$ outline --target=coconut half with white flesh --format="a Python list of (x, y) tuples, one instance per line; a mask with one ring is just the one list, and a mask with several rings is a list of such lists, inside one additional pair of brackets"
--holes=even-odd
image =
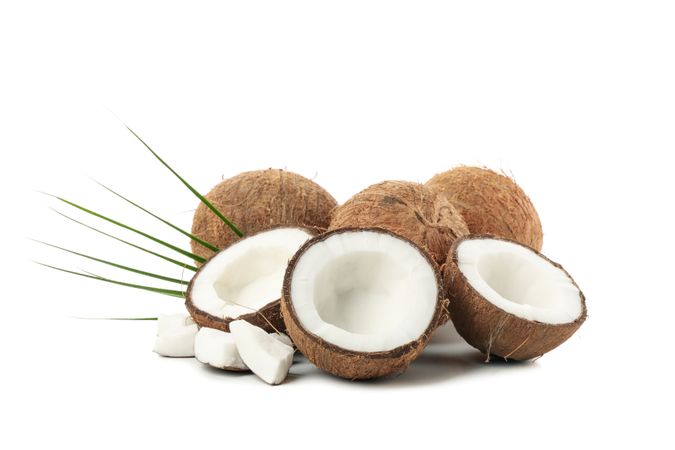
[(350, 379), (368, 379), (403, 372), (425, 347), (436, 327), (448, 317), (438, 266), (426, 252), (409, 240), (382, 229), (359, 229), (347, 228), (334, 230), (310, 240), (298, 251), (290, 262), (285, 276), (281, 307), (288, 334), (301, 352), (316, 366), (335, 375)]
[(572, 278), (561, 266), (532, 249), (514, 241), (487, 235), (473, 235), (461, 238), (454, 243), (444, 268), (444, 280), (450, 299), (450, 316), (459, 334), (470, 344), (486, 354), (514, 360), (525, 360), (541, 356), (566, 341), (585, 321), (587, 313), (584, 295)]
[(299, 228), (277, 228), (253, 235), (239, 241), (216, 254), (201, 267), (191, 280), (186, 295), (186, 307), (195, 321), (199, 326), (229, 331), (229, 322), (239, 319), (245, 320), (270, 332), (283, 331), (284, 325), (280, 315), (279, 300), (284, 275), (288, 262), (299, 248), (314, 235), (310, 231)]

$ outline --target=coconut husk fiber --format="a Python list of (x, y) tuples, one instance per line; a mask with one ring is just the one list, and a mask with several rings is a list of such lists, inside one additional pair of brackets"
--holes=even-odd
[[(329, 225), (332, 210), (336, 207), (336, 201), (329, 193), (315, 182), (295, 173), (279, 169), (268, 169), (242, 173), (218, 183), (205, 197), (246, 236), (277, 227), (299, 227), (323, 232)], [(194, 215), (192, 233), (207, 242), (221, 249), (227, 248), (240, 238), (204, 204), (200, 203)], [(192, 240), (192, 252), (207, 259), (215, 253)]]
[(371, 186), (356, 194), (342, 205), (335, 209), (329, 229), (375, 227), (385, 229), (410, 240), (429, 253), (439, 265), (445, 262), (449, 249), (456, 238), (468, 234), (468, 229), (463, 219), (455, 207), (443, 197), (421, 184), (407, 181), (385, 181)]
[(425, 185), (443, 196), (456, 207), (463, 217), (471, 234), (490, 234), (514, 240), (540, 251), (543, 243), (543, 232), (538, 214), (529, 198), (512, 178), (486, 168), (462, 166), (435, 175)]
[[(443, 268), (443, 277), (447, 295), (450, 300), (449, 310), (451, 319), (459, 334), (471, 345), (487, 355), (488, 359), (493, 356), (514, 360), (527, 360), (541, 356), (559, 346), (575, 333), (586, 319), (587, 313), (585, 297), (579, 289), (580, 298), (582, 305), (582, 312), (576, 320), (562, 324), (549, 324), (524, 319), (501, 309), (480, 295), (471, 285), (458, 266), (457, 248), (465, 239), (499, 239), (523, 245), (514, 241), (487, 235), (471, 235), (457, 240), (452, 248), (447, 261)], [(579, 288), (569, 274), (558, 264), (550, 260), (535, 250), (526, 247), (531, 251), (563, 271), (577, 288)]]

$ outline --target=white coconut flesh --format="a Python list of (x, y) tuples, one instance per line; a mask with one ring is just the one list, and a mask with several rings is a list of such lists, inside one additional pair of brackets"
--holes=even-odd
[(294, 347), (285, 344), (277, 335), (269, 334), (262, 329), (243, 320), (237, 320), (230, 323), (230, 329), (240, 356), (245, 365), (266, 383), (274, 385), (281, 383), (286, 377), (293, 362)]
[(497, 239), (466, 239), (457, 246), (457, 257), (458, 267), (469, 283), (483, 298), (505, 311), (523, 319), (550, 324), (562, 324), (575, 321), (582, 313), (582, 302), (580, 292), (566, 273), (538, 254), (523, 246), (510, 242)]
[(191, 290), (191, 301), (196, 308), (220, 318), (235, 318), (258, 310), (271, 302), (279, 299), (285, 271), (289, 261), (302, 244), (312, 237), (308, 232), (295, 228), (279, 228), (251, 236), (236, 243), (212, 257), (206, 265), (202, 267), (196, 277)]
[(194, 356), (194, 347), (195, 337), (198, 331), (198, 327), (189, 316), (181, 315), (165, 315), (158, 317), (157, 325), (157, 337), (154, 344), (153, 351), (163, 356), (172, 357), (190, 357)]
[(195, 338), (194, 349), (196, 359), (203, 363), (216, 368), (236, 370), (248, 370), (241, 358), (235, 344), (234, 337), (229, 333), (206, 327), (200, 329)]
[(354, 230), (334, 234), (308, 248), (298, 259), (292, 274), (290, 289), (293, 308), (299, 321), (303, 328), (324, 340), (343, 349), (361, 352), (388, 351), (416, 340), (427, 330), (433, 318), (437, 304), (439, 288), (435, 271), (427, 258), (413, 245), (388, 233), (375, 231)]
[[(236, 345), (234, 336), (230, 333), (215, 329), (206, 327), (202, 327), (196, 335), (194, 343), (194, 351), (196, 359), (203, 363), (216, 368), (234, 370), (249, 370), (240, 355)], [(271, 337), (292, 348), (293, 346), (292, 341), (285, 334), (277, 333), (268, 333)]]

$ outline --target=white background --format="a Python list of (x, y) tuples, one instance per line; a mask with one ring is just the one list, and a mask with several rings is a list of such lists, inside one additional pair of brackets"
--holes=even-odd
[[(2, 2), (0, 8), (0, 126), (4, 311), (0, 327), (2, 358), (0, 447), (140, 448), (215, 446), (223, 448), (512, 448), (634, 447), (673, 448), (673, 312), (673, 180), (671, 162), (675, 144), (675, 8), (670, 1), (616, 1), (329, 2), (313, 1), (171, 2)], [(43, 190), (68, 197), (186, 246), (186, 238), (143, 216), (96, 186), (89, 177), (105, 182), (167, 218), (189, 228), (196, 200), (133, 139), (113, 114), (128, 123), (203, 193), (224, 177), (249, 169), (284, 167), (316, 180), (341, 201), (368, 185), (386, 179), (424, 180), (457, 164), (479, 164), (510, 171), (534, 201), (545, 229), (544, 253), (565, 266), (588, 296), (589, 319), (565, 345), (533, 363), (482, 364), (480, 354), (460, 342), (450, 329), (442, 330), (429, 350), (400, 378), (351, 383), (325, 375), (300, 358), (286, 384), (271, 388), (250, 375), (234, 375), (206, 369), (193, 359), (173, 360), (153, 355), (154, 322), (81, 321), (72, 317), (145, 316), (182, 310), (177, 300), (56, 273), (32, 264), (36, 260), (133, 279), (30, 242), (32, 237), (179, 277), (180, 271), (59, 218), (49, 207), (84, 217), (34, 191)]]

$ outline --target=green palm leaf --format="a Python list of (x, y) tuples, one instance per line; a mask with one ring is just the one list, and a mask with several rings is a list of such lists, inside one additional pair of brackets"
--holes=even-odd
[(186, 297), (184, 291), (166, 289), (142, 285), (135, 284), (114, 280), (93, 274), (89, 273), (82, 273), (54, 266), (39, 262), (35, 262), (39, 265), (59, 271), (75, 275), (105, 282), (122, 286), (129, 287), (161, 294), (174, 297), (182, 298)]
[(71, 217), (59, 211), (52, 208), (53, 211), (69, 220), (70, 220), (89, 229), (99, 233), (135, 248), (144, 252), (160, 258), (164, 260), (172, 263), (189, 270), (195, 272), (199, 269), (193, 266), (171, 258), (147, 249), (107, 233), (96, 228), (86, 224)]
[(197, 191), (184, 179), (175, 171), (154, 151), (129, 127), (125, 123), (125, 126), (159, 161), (161, 163), (171, 172), (206, 206), (230, 228), (238, 237), (242, 237), (243, 233), (219, 211), (216, 207)]
[(35, 242), (73, 254), (121, 269), (149, 277), (183, 285), (187, 285), (189, 281), (182, 280), (161, 275), (148, 272), (98, 258), (61, 247), (53, 244), (33, 239)]
[(142, 236), (179, 253), (201, 263), (205, 262), (206, 259), (193, 253), (187, 251), (180, 248), (134, 228), (96, 212), (88, 209), (75, 203), (61, 197), (46, 193), (45, 194), (87, 213), (104, 220), (115, 225), (133, 232)]
[(219, 248), (180, 228), (160, 217), (149, 211), (143, 207), (125, 197), (107, 186), (95, 180), (94, 181), (102, 187), (125, 201), (148, 214), (158, 220), (200, 244), (201, 245), (215, 252), (219, 252)]

